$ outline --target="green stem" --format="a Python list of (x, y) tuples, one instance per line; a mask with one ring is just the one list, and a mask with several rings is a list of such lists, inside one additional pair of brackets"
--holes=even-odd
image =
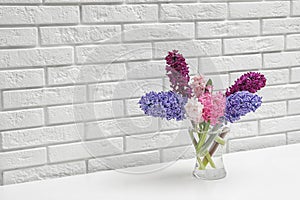
[[(193, 140), (193, 143), (196, 150), (196, 152), (197, 160), (199, 164), (199, 168), (200, 170), (204, 170), (205, 168), (205, 166), (202, 160), (201, 159), (201, 150), (206, 141), (208, 129), (209, 129), (210, 124), (209, 122), (207, 123), (203, 123), (199, 124), (199, 131), (197, 132), (198, 134), (199, 139), (198, 144), (196, 141), (196, 146)], [(212, 163), (212, 167), (214, 165), (213, 161)], [(197, 129), (198, 127), (196, 126), (195, 128)], [(205, 155), (203, 155), (204, 157), (205, 158)], [(207, 158), (205, 159), (206, 161), (207, 159)]]
[(195, 138), (194, 139), (193, 131), (189, 131), (190, 136), (192, 140), (193, 145), (196, 149), (197, 145), (197, 142)]
[(200, 140), (198, 144), (197, 145), (196, 151), (198, 155), (200, 152), (201, 148), (205, 142), (207, 134), (206, 136), (206, 133), (202, 133), (201, 139)]
[[(209, 151), (209, 154), (212, 156), (215, 152), (217, 149), (219, 145), (219, 144), (216, 140)], [(219, 138), (223, 140), (224, 141), (221, 142), (222, 143), (224, 142), (225, 145), (225, 141), (224, 140), (222, 139), (224, 139), (227, 134), (229, 131), (229, 129), (228, 128), (224, 128), (222, 131), (222, 133), (217, 137), (221, 137)], [(207, 157), (203, 159), (203, 162), (204, 166), (207, 166), (208, 162), (209, 162), (207, 158)]]
[(198, 142), (196, 150), (197, 154), (199, 154), (199, 153), (201, 149), (201, 148), (205, 142), (206, 140), (207, 134), (209, 127), (210, 123), (208, 122), (209, 123), (204, 123), (203, 125), (203, 129), (200, 129), (200, 132), (198, 132), (199, 140), (199, 142)]
[(205, 166), (201, 160), (200, 156), (197, 155), (197, 159), (199, 164), (199, 169), (201, 170), (205, 169)]
[[(189, 131), (190, 137), (191, 137), (194, 148), (197, 149), (197, 142), (195, 138), (194, 137), (193, 131)], [(199, 168), (200, 170), (205, 169), (205, 167), (202, 161), (201, 160), (200, 156), (197, 154), (196, 153), (197, 160), (199, 164)], [(196, 130), (196, 127), (195, 128)]]
[[(206, 160), (210, 163), (211, 167), (216, 168), (215, 164), (212, 159), (208, 151), (207, 152), (205, 156), (206, 159), (204, 160)], [(205, 164), (203, 161), (202, 164), (204, 165), (204, 169), (206, 167), (207, 163)]]

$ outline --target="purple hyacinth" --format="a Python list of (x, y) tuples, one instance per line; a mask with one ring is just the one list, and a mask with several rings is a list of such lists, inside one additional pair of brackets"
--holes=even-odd
[(189, 73), (189, 68), (186, 62), (185, 63), (185, 58), (180, 54), (179, 54), (177, 50), (173, 50), (173, 51), (168, 53), (168, 55), (165, 59), (167, 64), (166, 68), (167, 74), (171, 83), (171, 87), (173, 91), (177, 93), (182, 95), (182, 96), (190, 98), (192, 95), (192, 90), (188, 83), (189, 83), (190, 78)]
[(255, 93), (266, 85), (266, 79), (264, 75), (257, 72), (248, 72), (240, 77), (240, 78), (236, 80), (234, 85), (232, 85), (228, 90), (227, 88), (226, 95), (227, 97), (239, 91), (247, 91), (251, 93)]
[(229, 96), (226, 100), (225, 117), (226, 120), (232, 123), (240, 119), (240, 117), (245, 115), (250, 112), (255, 112), (256, 109), (261, 106), (262, 100), (261, 101), (262, 98), (255, 94), (251, 93), (247, 91), (239, 91)]
[(187, 102), (187, 98), (175, 93), (171, 91), (167, 92), (159, 92), (157, 93), (152, 91), (148, 93), (141, 97), (140, 102), (139, 100), (140, 107), (144, 112), (146, 115), (155, 117), (159, 117), (167, 119), (167, 120), (176, 119), (177, 121), (185, 119), (185, 111), (184, 107)]

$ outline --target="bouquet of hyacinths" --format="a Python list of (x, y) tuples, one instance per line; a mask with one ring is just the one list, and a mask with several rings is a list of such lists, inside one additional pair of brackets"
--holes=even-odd
[(156, 92), (152, 91), (144, 95), (139, 101), (140, 107), (146, 115), (162, 118), (168, 120), (174, 119), (178, 121), (186, 119), (190, 119), (191, 125), (189, 129), (189, 133), (196, 152), (196, 166), (193, 174), (196, 177), (204, 179), (218, 179), (224, 177), (226, 173), (221, 155), (215, 153), (225, 144), (225, 137), (229, 132), (228, 123), (232, 123), (238, 121), (243, 116), (251, 112), (255, 112), (261, 105), (263, 99), (255, 93), (266, 85), (266, 78), (262, 74), (255, 72), (248, 72), (235, 81), (234, 85), (227, 89), (224, 95), (221, 91), (215, 92), (211, 78), (207, 80), (201, 75), (194, 76), (190, 81), (189, 68), (184, 57), (175, 50), (168, 54), (166, 58), (166, 71), (169, 78), (172, 91), (166, 91)]

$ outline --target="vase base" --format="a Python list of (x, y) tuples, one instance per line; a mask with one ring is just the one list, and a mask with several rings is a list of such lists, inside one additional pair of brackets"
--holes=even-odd
[(221, 168), (217, 169), (209, 169), (203, 170), (195, 169), (193, 173), (193, 176), (198, 179), (207, 180), (216, 180), (221, 179), (225, 177), (226, 177), (226, 172), (224, 168)]

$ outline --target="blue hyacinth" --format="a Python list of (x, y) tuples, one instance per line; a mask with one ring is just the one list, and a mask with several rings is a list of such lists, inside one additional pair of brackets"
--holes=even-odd
[(262, 100), (261, 101), (262, 98), (255, 94), (251, 93), (247, 91), (241, 91), (235, 93), (228, 96), (226, 100), (225, 117), (226, 120), (232, 123), (240, 119), (240, 117), (245, 115), (250, 112), (255, 112), (256, 109), (261, 106)]
[(185, 119), (185, 111), (184, 107), (187, 102), (187, 98), (180, 95), (171, 91), (167, 92), (159, 92), (157, 93), (152, 91), (152, 92), (147, 93), (143, 96), (141, 98), (139, 102), (140, 106), (140, 107), (144, 112), (146, 115), (156, 117), (164, 118), (168, 120), (175, 119), (178, 121), (181, 120)]

